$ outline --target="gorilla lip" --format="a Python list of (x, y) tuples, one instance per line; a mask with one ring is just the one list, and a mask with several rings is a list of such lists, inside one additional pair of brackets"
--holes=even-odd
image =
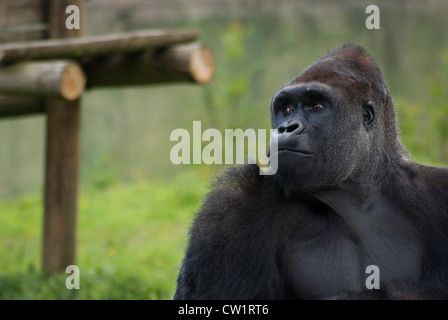
[(312, 153), (303, 150), (287, 149), (280, 149), (276, 152), (278, 153), (283, 152), (289, 152), (296, 153), (301, 155), (310, 156), (311, 154)]

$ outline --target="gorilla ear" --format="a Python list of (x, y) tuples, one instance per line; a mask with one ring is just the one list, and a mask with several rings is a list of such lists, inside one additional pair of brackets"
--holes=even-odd
[(368, 129), (373, 126), (373, 125), (375, 122), (375, 114), (374, 105), (372, 101), (368, 101), (363, 107), (363, 123), (366, 129)]

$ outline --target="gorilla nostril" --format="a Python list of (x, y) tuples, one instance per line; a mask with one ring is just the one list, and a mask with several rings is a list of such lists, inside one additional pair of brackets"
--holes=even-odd
[(299, 125), (296, 123), (294, 123), (290, 125), (286, 128), (286, 132), (292, 132), (299, 128)]

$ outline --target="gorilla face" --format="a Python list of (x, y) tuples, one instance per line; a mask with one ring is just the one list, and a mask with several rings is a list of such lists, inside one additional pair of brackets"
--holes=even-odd
[(298, 192), (312, 191), (337, 185), (352, 176), (369, 151), (369, 137), (367, 130), (374, 122), (374, 105), (370, 102), (360, 106), (350, 106), (348, 100), (339, 89), (317, 81), (301, 82), (296, 81), (281, 89), (272, 99), (271, 108), (273, 127), (277, 129), (278, 153), (278, 170), (275, 176), (289, 196)]
[(333, 50), (306, 69), (300, 75), (274, 95), (271, 102), (271, 121), (273, 129), (278, 129), (278, 170), (275, 177), (283, 187), (287, 195), (303, 192), (309, 192), (337, 186), (348, 180), (357, 181), (370, 181), (385, 162), (388, 155), (405, 155), (404, 150), (397, 137), (393, 107), (390, 96), (378, 67), (362, 48), (347, 45)]

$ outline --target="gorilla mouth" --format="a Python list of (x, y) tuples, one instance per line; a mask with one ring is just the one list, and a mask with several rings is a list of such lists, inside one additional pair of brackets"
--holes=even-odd
[(307, 156), (311, 155), (311, 153), (307, 151), (303, 150), (299, 150), (286, 148), (282, 148), (277, 151), (277, 153), (285, 152), (289, 152), (296, 153), (302, 155), (307, 155)]

